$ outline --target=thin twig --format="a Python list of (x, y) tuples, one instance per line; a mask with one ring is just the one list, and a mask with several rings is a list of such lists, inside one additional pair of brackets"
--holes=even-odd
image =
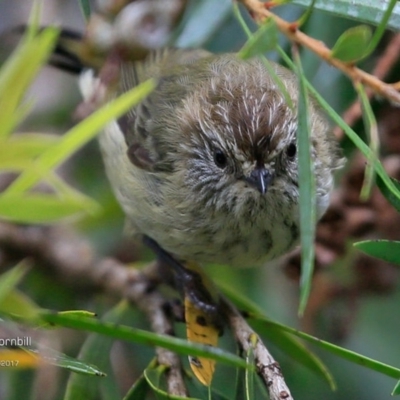
[[(152, 330), (157, 333), (173, 335), (173, 321), (165, 311), (166, 300), (157, 287), (161, 279), (158, 273), (158, 265), (154, 263), (141, 270), (130, 268), (113, 259), (106, 259), (98, 260), (90, 244), (74, 233), (64, 228), (56, 227), (35, 227), (19, 226), (7, 223), (0, 223), (0, 248), (7, 255), (12, 255), (19, 258), (31, 257), (40, 265), (59, 279), (65, 284), (73, 285), (75, 289), (88, 289), (100, 291), (118, 298), (125, 298), (133, 303), (146, 314), (150, 322)], [(285, 382), (279, 366), (260, 339), (250, 327), (236, 308), (223, 298), (221, 310), (224, 314), (237, 341), (245, 352), (251, 349), (254, 353), (257, 371), (262, 378), (269, 392), (270, 400), (291, 400), (292, 396)], [(172, 395), (187, 396), (187, 390), (183, 380), (180, 359), (175, 353), (165, 349), (157, 348), (158, 363), (168, 366), (167, 376), (168, 392)], [(252, 338), (258, 337), (253, 349)]]
[[(239, 312), (228, 300), (222, 297), (221, 302), (222, 310), (227, 318), (230, 327), (237, 341), (245, 353), (252, 351), (254, 355), (257, 371), (259, 375), (263, 380), (267, 388), (271, 400), (294, 400), (287, 385), (286, 384), (279, 365), (272, 356), (261, 340), (258, 336)], [(251, 338), (257, 337), (255, 344)]]
[(400, 93), (396, 90), (396, 86), (382, 82), (380, 79), (358, 68), (353, 63), (346, 63), (331, 56), (331, 50), (324, 43), (305, 34), (298, 29), (297, 23), (290, 23), (279, 17), (273, 13), (268, 9), (268, 3), (263, 3), (258, 0), (236, 0), (244, 5), (255, 20), (260, 23), (270, 18), (275, 22), (278, 29), (290, 40), (301, 45), (310, 50), (331, 65), (342, 71), (354, 82), (359, 82), (371, 88), (374, 93), (380, 95), (397, 104), (400, 104)]
[[(379, 79), (384, 79), (398, 60), (400, 53), (400, 32), (392, 37), (384, 52), (379, 58), (374, 69), (371, 73)], [(355, 122), (361, 118), (362, 114), (362, 108), (358, 99), (353, 102), (343, 114), (342, 117), (349, 126), (353, 126)], [(339, 127), (335, 127), (333, 132), (337, 139), (341, 140), (344, 134), (343, 130)], [(366, 91), (368, 98), (371, 99), (373, 95), (373, 91), (367, 87)]]
[[(0, 248), (5, 254), (20, 258), (30, 257), (34, 259), (37, 265), (43, 266), (47, 273), (52, 273), (66, 284), (72, 285), (76, 288), (100, 290), (119, 298), (126, 298), (144, 312), (149, 320), (153, 331), (162, 334), (173, 334), (173, 322), (164, 311), (166, 300), (158, 291), (153, 290), (155, 276), (154, 272), (155, 266), (151, 265), (146, 269), (141, 271), (128, 267), (115, 260), (109, 259), (98, 260), (92, 248), (88, 242), (72, 232), (59, 227), (43, 227), (21, 226), (5, 223), (0, 223)], [(187, 390), (184, 383), (179, 357), (171, 351), (161, 348), (156, 348), (158, 363), (168, 366), (168, 370), (166, 374), (169, 395), (187, 396)]]

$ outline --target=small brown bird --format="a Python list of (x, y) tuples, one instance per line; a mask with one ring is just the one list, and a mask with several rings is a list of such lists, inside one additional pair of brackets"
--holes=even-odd
[[(221, 263), (239, 267), (257, 265), (286, 253), (295, 246), (299, 238), (299, 183), (296, 135), (298, 123), (296, 114), (298, 93), (297, 77), (285, 68), (271, 62), (272, 67), (284, 84), (294, 103), (293, 110), (288, 106), (280, 90), (259, 58), (243, 61), (234, 54), (213, 55), (205, 51), (169, 49), (151, 53), (146, 60), (139, 62), (122, 62), (119, 73), (119, 93), (125, 92), (151, 77), (158, 79), (156, 89), (136, 107), (104, 129), (100, 142), (108, 176), (117, 198), (127, 217), (131, 233), (137, 237), (147, 235), (179, 260), (192, 260), (205, 263)], [(333, 184), (333, 170), (340, 166), (338, 147), (324, 118), (310, 100), (311, 151), (316, 183), (316, 212), (319, 219), (327, 208)], [(85, 70), (81, 76), (81, 90), (86, 100), (90, 100), (98, 80), (93, 70)]]

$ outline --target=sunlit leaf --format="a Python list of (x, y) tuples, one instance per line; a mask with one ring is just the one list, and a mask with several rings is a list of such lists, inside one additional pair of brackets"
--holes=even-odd
[(23, 261), (15, 267), (8, 271), (0, 275), (0, 305), (4, 300), (15, 287), (22, 279), (27, 272), (29, 268), (29, 264), (27, 262)]
[(8, 293), (0, 299), (0, 312), (18, 317), (18, 318), (28, 320), (34, 320), (37, 318), (40, 308), (25, 294), (15, 289)]
[(25, 114), (19, 107), (27, 89), (39, 71), (46, 62), (54, 47), (58, 34), (58, 29), (49, 27), (32, 37), (28, 33), (14, 52), (12, 56), (7, 59), (0, 71), (0, 119), (2, 122), (0, 128), (0, 137), (6, 137), (15, 127), (15, 126)]
[(70, 310), (66, 311), (62, 311), (58, 312), (59, 315), (63, 315), (75, 317), (93, 317), (93, 318), (97, 316), (97, 314), (93, 312), (85, 310)]
[(153, 90), (155, 84), (153, 80), (148, 80), (102, 107), (66, 133), (57, 144), (53, 146), (36, 160), (36, 167), (26, 171), (6, 190), (4, 195), (9, 195), (22, 193), (30, 188), (39, 180), (57, 166), (67, 159), (85, 144), (98, 134), (102, 127), (122, 114), (139, 102)]
[(0, 219), (16, 222), (29, 223), (52, 223), (68, 217), (76, 216), (86, 211), (86, 207), (82, 206), (80, 201), (77, 202), (69, 199), (60, 198), (55, 195), (36, 193), (18, 195), (0, 195)]
[(0, 169), (17, 170), (21, 170), (30, 166), (35, 158), (54, 145), (59, 139), (56, 135), (50, 135), (31, 133), (33, 134), (22, 134), (14, 135), (6, 139), (4, 138), (0, 138)]

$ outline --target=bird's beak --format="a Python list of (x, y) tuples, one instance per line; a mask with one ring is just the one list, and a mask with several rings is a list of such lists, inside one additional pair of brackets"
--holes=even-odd
[(273, 175), (270, 170), (269, 170), (264, 167), (257, 167), (251, 172), (250, 176), (246, 177), (245, 181), (257, 189), (260, 193), (264, 195), (267, 191), (269, 186), (273, 179)]

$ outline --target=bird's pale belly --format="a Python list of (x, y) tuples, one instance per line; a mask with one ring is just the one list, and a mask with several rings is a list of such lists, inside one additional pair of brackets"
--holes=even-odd
[(217, 227), (211, 223), (207, 226), (199, 227), (188, 227), (182, 230), (182, 226), (172, 225), (168, 227), (164, 226), (151, 226), (145, 223), (139, 228), (139, 232), (147, 235), (157, 241), (159, 245), (169, 252), (182, 259), (188, 259), (202, 263), (225, 264), (235, 267), (247, 267), (256, 266), (275, 258), (287, 252), (296, 245), (299, 235), (299, 230), (296, 223), (285, 223), (285, 221), (272, 221), (273, 228), (268, 227), (268, 223), (262, 224), (260, 220), (252, 224), (249, 220), (244, 224), (239, 225), (231, 216), (230, 221)]

